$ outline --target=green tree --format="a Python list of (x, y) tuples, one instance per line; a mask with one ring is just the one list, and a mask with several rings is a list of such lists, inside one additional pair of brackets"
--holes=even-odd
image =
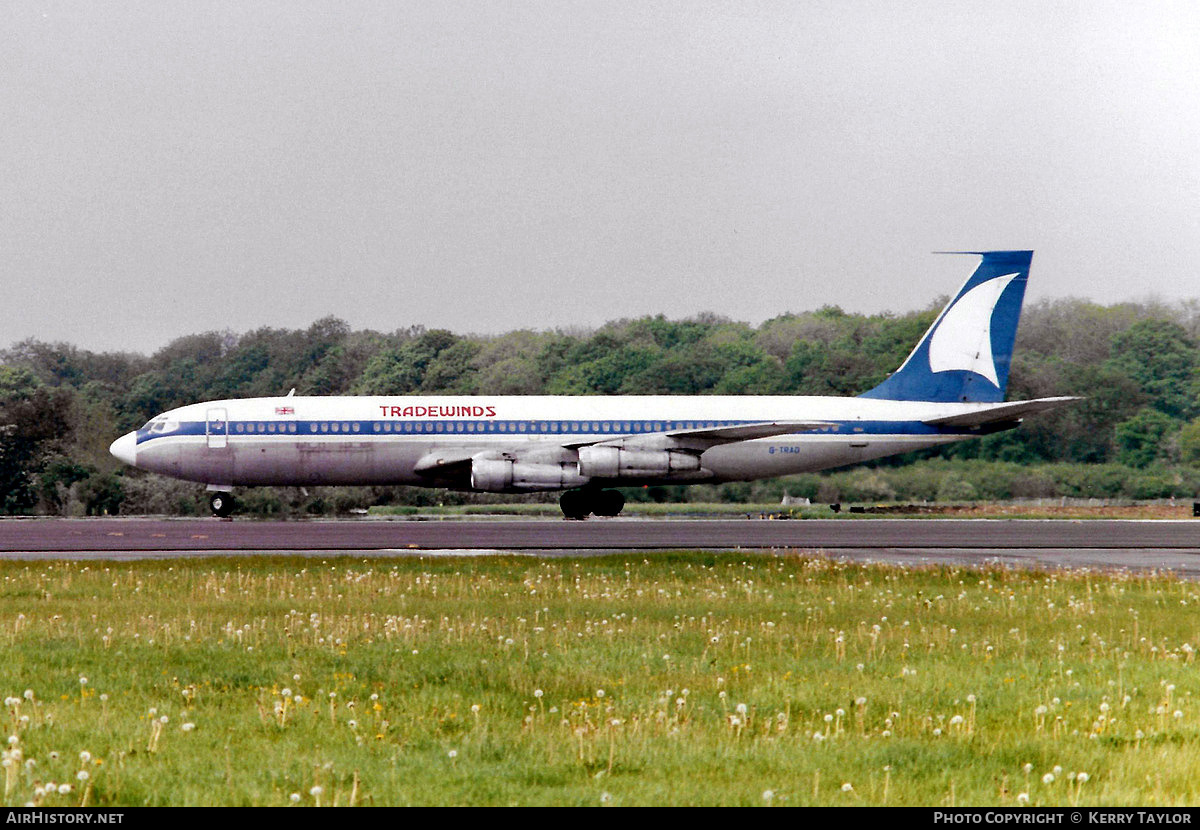
[(1166, 320), (1142, 320), (1114, 336), (1112, 342), (1112, 355), (1107, 365), (1124, 373), (1134, 380), (1148, 397), (1151, 406), (1173, 417), (1191, 417), (1196, 413), (1198, 405), (1191, 393), (1198, 365), (1198, 350), (1180, 324)]
[(1200, 418), (1197, 418), (1182, 428), (1179, 434), (1178, 443), (1181, 459), (1184, 463), (1200, 467)]
[(37, 503), (37, 475), (49, 460), (71, 436), (68, 415), (71, 405), (71, 394), (68, 390), (45, 387), (28, 369), (0, 366), (0, 511), (9, 513), (26, 512)]
[(1118, 450), (1117, 459), (1120, 463), (1136, 467), (1145, 467), (1154, 461), (1160, 454), (1164, 437), (1173, 429), (1175, 422), (1168, 416), (1156, 410), (1147, 408), (1140, 411), (1133, 417), (1116, 425), (1114, 436)]

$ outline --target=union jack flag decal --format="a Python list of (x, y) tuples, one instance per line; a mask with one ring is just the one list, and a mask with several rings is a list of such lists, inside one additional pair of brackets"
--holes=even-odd
[(294, 415), (295, 413), (293, 407), (275, 407), (275, 415)]

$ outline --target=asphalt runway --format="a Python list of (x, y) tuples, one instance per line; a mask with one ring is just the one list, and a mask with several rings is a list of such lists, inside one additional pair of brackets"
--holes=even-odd
[(1083, 567), (1145, 571), (1168, 570), (1188, 577), (1200, 577), (1200, 521), (1164, 521), (910, 520), (898, 519), (812, 520), (668, 520), (616, 519), (576, 522), (557, 520), (366, 520), (258, 521), (251, 520), (106, 518), (102, 519), (0, 519), (0, 558), (25, 560), (54, 558), (119, 560), (184, 556), (279, 554), (380, 556), (401, 553), (428, 555), (514, 553), (548, 556), (677, 549), (819, 551), (845, 559), (912, 564), (998, 564), (1046, 567)]

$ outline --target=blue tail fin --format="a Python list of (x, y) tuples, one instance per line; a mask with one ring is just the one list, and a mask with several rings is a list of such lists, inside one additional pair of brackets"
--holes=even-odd
[(971, 252), (983, 256), (979, 266), (926, 333), (901, 367), (883, 382), (859, 397), (909, 401), (960, 402), (999, 402), (1004, 400), (1014, 342), (1032, 257), (1032, 251), (994, 251), (990, 252)]

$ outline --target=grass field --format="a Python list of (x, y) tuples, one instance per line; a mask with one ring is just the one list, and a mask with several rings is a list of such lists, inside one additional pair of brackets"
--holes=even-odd
[(0, 562), (0, 693), (5, 694), (5, 805), (394, 805), (398, 804), (727, 805), (1179, 805), (1200, 803), (1200, 712), (1195, 647), (1200, 641), (1200, 585), (1161, 577), (856, 566), (820, 558), (682, 553), (587, 558), (306, 559), (273, 557), (126, 563)]

